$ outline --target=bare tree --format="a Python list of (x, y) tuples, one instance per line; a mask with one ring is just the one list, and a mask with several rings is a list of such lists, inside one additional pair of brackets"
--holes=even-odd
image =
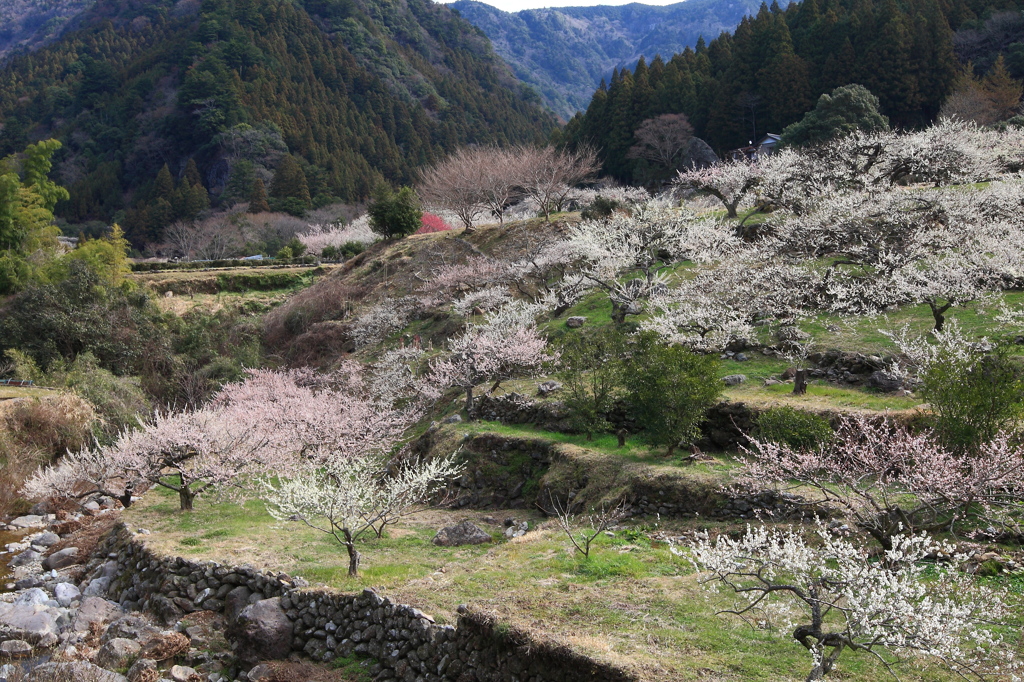
[(488, 211), (502, 223), (507, 207), (522, 196), (521, 181), (522, 158), (518, 151), (489, 147), (467, 147), (459, 150), (445, 159), (421, 172), (421, 178), (418, 188), (419, 194), (429, 206), (450, 210), (460, 218), (467, 230), (472, 230), (474, 221), (483, 211)]
[(684, 114), (664, 114), (643, 121), (634, 132), (637, 143), (628, 151), (627, 158), (645, 159), (661, 166), (668, 170), (676, 169), (680, 155), (684, 152), (693, 136), (693, 128)]
[(201, 240), (200, 232), (195, 223), (188, 221), (177, 221), (168, 227), (164, 232), (165, 240), (165, 250), (188, 261), (195, 257), (198, 245)]
[(593, 149), (585, 147), (575, 151), (559, 150), (552, 147), (537, 148), (533, 147), (522, 147), (517, 151), (520, 160), (521, 184), (524, 192), (535, 200), (544, 214), (546, 220), (550, 221), (550, 213), (563, 205), (570, 191), (577, 185), (592, 179), (600, 168), (596, 153)]
[(573, 514), (570, 510), (572, 505), (567, 501), (563, 504), (552, 496), (551, 501), (559, 526), (570, 540), (578, 552), (588, 558), (592, 543), (604, 532), (619, 521), (623, 516), (625, 509), (622, 501), (613, 506), (604, 505), (599, 509), (592, 509), (590, 513), (586, 515)]

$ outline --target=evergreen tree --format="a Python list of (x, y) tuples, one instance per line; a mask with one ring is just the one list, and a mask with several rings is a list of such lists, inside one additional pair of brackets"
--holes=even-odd
[(269, 205), (265, 186), (261, 178), (256, 177), (253, 183), (253, 188), (249, 198), (249, 202), (248, 213), (253, 214), (267, 212), (271, 210)]
[(156, 199), (163, 199), (170, 203), (174, 190), (174, 182), (168, 166), (166, 162), (157, 174), (153, 190), (153, 197)]
[(394, 193), (388, 185), (381, 184), (375, 189), (372, 200), (367, 209), (372, 230), (386, 239), (400, 238), (413, 233), (421, 227), (422, 213), (418, 197), (410, 187), (404, 187)]
[(183, 178), (183, 182), (190, 188), (198, 185), (202, 186), (202, 178), (194, 159), (190, 157), (186, 165)]
[(1021, 82), (1012, 77), (1006, 67), (1004, 57), (1000, 54), (993, 65), (989, 72), (982, 81), (982, 87), (984, 92), (993, 106), (998, 120), (1005, 120), (1012, 117), (1020, 112), (1021, 100), (1024, 89)]
[(838, 88), (830, 94), (822, 94), (814, 109), (806, 114), (802, 120), (787, 127), (782, 133), (782, 142), (787, 145), (801, 146), (819, 144), (848, 134), (857, 130), (870, 131), (888, 129), (888, 119), (878, 112), (879, 100), (872, 93), (862, 86), (854, 84)]
[(277, 167), (273, 178), (270, 193), (273, 200), (273, 208), (300, 216), (311, 207), (311, 199), (306, 177), (298, 161), (291, 155), (285, 155)]

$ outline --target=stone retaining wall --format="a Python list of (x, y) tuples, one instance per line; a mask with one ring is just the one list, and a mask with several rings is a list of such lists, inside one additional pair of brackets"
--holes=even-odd
[(171, 621), (188, 612), (203, 610), (222, 612), (227, 617), (229, 633), (243, 606), (275, 598), (291, 625), (291, 649), (317, 661), (329, 661), (338, 656), (360, 654), (372, 657), (376, 662), (370, 670), (375, 679), (438, 682), (625, 682), (638, 679), (629, 672), (593, 660), (554, 643), (536, 640), (527, 633), (503, 625), (487, 614), (460, 606), (457, 626), (442, 625), (412, 606), (396, 604), (368, 589), (355, 595), (309, 588), (305, 581), (284, 574), (158, 555), (121, 524), (99, 547), (92, 563), (115, 562), (118, 570), (107, 595), (129, 609), (147, 609)]

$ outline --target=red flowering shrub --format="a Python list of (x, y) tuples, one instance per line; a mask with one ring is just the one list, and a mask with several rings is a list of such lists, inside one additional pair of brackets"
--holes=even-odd
[(424, 212), (421, 219), (422, 226), (413, 234), (429, 234), (451, 230), (453, 228), (440, 217), (430, 213)]

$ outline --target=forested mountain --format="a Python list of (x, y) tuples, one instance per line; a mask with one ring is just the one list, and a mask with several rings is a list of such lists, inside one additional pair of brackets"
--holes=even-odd
[(67, 25), (68, 21), (86, 7), (92, 4), (95, 0), (3, 0), (0, 4), (0, 60), (12, 50), (33, 48), (53, 38)]
[[(249, 198), (259, 179), (267, 188), (282, 159), (292, 159), (300, 166), (302, 202), (363, 199), (379, 179), (408, 184), (415, 168), (464, 143), (517, 143), (547, 136), (555, 123), (534, 92), (517, 81), (483, 34), (446, 7), (422, 0), (393, 3), (386, 0), (143, 0), (102, 0), (75, 19), (75, 28), (47, 47), (12, 57), (0, 72), (0, 156), (19, 151), (33, 140), (54, 136), (64, 143), (56, 159), (57, 179), (71, 190), (71, 199), (58, 205), (58, 216), (71, 222), (121, 220), (135, 244), (157, 240), (174, 216), (201, 208), (205, 203)], [(158, 177), (165, 163), (179, 185), (176, 191), (170, 177)]]
[(667, 6), (652, 6), (634, 3), (629, 5), (532, 9), (509, 13), (475, 0), (458, 0), (450, 5), (489, 36), (497, 52), (512, 66), (519, 79), (536, 86), (551, 109), (567, 119), (586, 107), (597, 84), (615, 68), (632, 67), (642, 55), (650, 59), (659, 54), (667, 57), (695, 44), (700, 36), (710, 39), (736, 26), (744, 15), (756, 12), (760, 0), (691, 0)]
[(985, 0), (805, 0), (784, 10), (776, 3), (761, 6), (755, 16), (744, 18), (734, 31), (663, 60), (641, 61), (634, 70), (619, 70), (595, 92), (586, 113), (571, 120), (565, 131), (569, 143), (593, 143), (602, 149), (606, 171), (623, 181), (633, 181), (640, 172), (640, 161), (627, 158), (627, 152), (634, 143), (633, 133), (643, 120), (666, 113), (685, 113), (698, 135), (719, 151), (740, 147), (768, 132), (777, 133), (803, 116), (821, 94), (848, 83), (861, 83), (880, 99), (881, 109), (894, 127), (911, 128), (931, 122), (953, 86), (960, 68), (954, 50), (954, 30), (986, 25), (984, 20), (996, 11), (1014, 9), (1014, 0), (1001, 0), (994, 7)]

